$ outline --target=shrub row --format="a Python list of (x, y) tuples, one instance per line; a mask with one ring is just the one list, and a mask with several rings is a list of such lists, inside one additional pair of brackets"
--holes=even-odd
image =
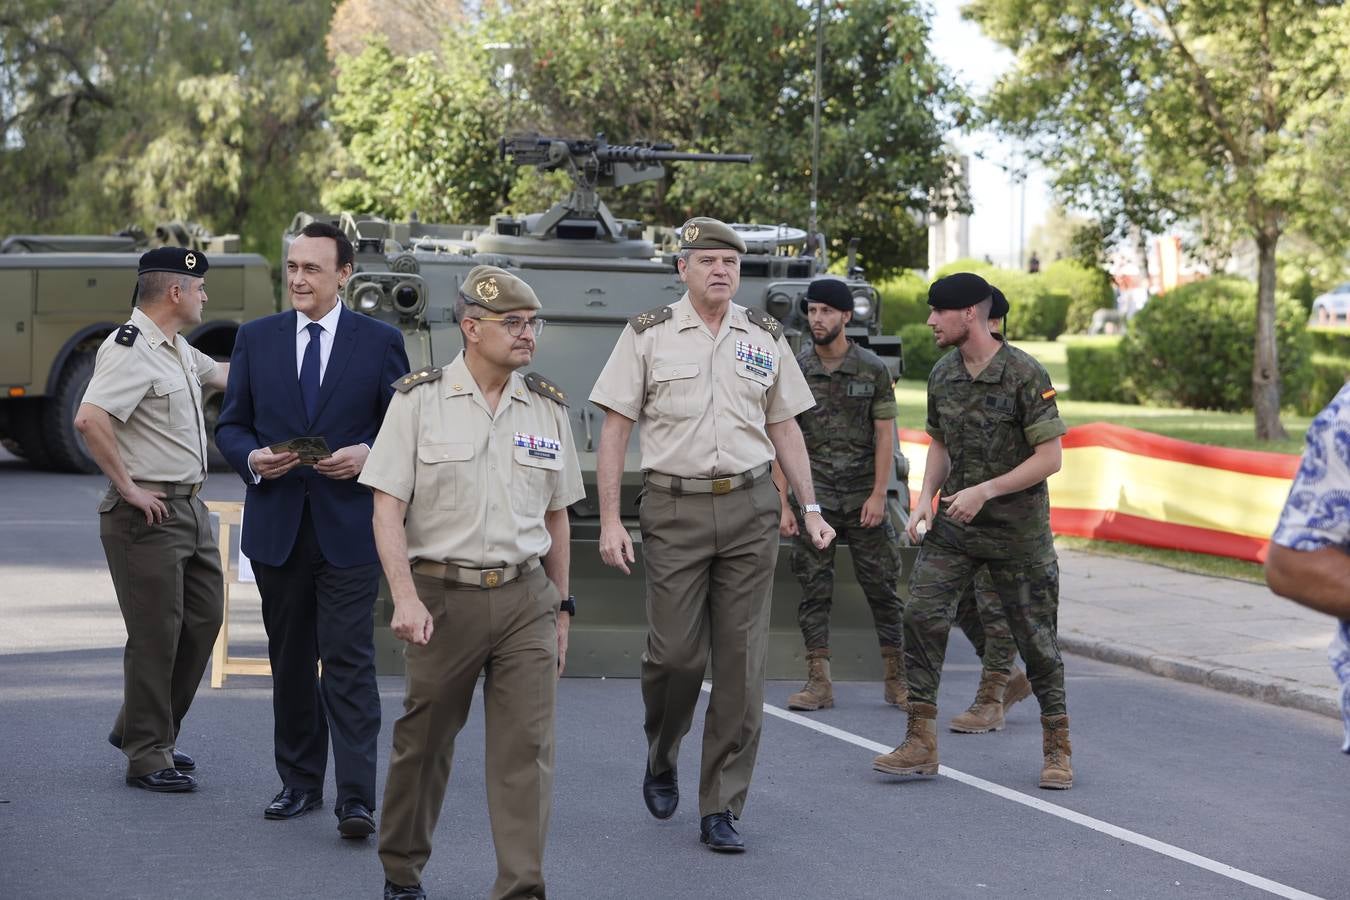
[(1286, 388), (1285, 397), (1293, 400), (1293, 404), (1301, 415), (1314, 415), (1329, 403), (1350, 378), (1350, 356), (1342, 357), (1314, 354), (1311, 361), (1311, 373), (1307, 393), (1301, 396), (1290, 396)]
[(1309, 325), (1308, 330), (1312, 343), (1313, 352), (1350, 359), (1350, 328), (1319, 326)]
[(904, 367), (902, 377), (907, 380), (921, 381), (926, 382), (933, 367), (942, 356), (949, 352), (949, 348), (938, 348), (930, 327), (921, 323), (911, 323), (901, 327), (899, 333), (902, 347)]
[(1070, 387), (1069, 396), (1071, 400), (1133, 404), (1139, 401), (1133, 388), (1121, 347), (1122, 339), (1117, 339), (1087, 344), (1069, 344), (1066, 349), (1066, 354)]

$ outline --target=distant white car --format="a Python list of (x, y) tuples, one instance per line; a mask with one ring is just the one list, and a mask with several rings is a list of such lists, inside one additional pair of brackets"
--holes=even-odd
[(1313, 317), (1318, 323), (1331, 323), (1340, 320), (1350, 319), (1350, 282), (1337, 285), (1331, 290), (1315, 298), (1312, 305)]

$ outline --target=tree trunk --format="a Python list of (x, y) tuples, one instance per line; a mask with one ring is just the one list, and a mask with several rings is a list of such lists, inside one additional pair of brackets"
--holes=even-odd
[(1287, 434), (1280, 421), (1280, 382), (1276, 336), (1276, 249), (1280, 232), (1275, 228), (1262, 228), (1256, 235), (1258, 254), (1258, 288), (1254, 362), (1252, 374), (1253, 404), (1255, 415), (1255, 435), (1258, 441), (1272, 441), (1286, 438)]

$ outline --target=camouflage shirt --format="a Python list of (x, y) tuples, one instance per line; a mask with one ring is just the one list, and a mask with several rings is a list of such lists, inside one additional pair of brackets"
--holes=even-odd
[(797, 416), (811, 462), (811, 472), (817, 501), (824, 508), (846, 513), (860, 509), (872, 491), (875, 479), (874, 457), (875, 445), (874, 420), (895, 420), (897, 413), (892, 379), (884, 362), (873, 353), (851, 342), (838, 368), (832, 372), (827, 369), (809, 342), (796, 358), (815, 399), (816, 406)]
[[(1034, 358), (1005, 342), (978, 377), (971, 377), (959, 352), (948, 353), (933, 367), (928, 386), (927, 432), (946, 446), (952, 466), (941, 491), (944, 497), (1011, 471), (1031, 456), (1036, 445), (1065, 434), (1067, 429), (1059, 415), (1048, 373)], [(1044, 481), (1024, 490), (989, 500), (967, 529), (966, 540), (984, 545), (970, 549), (978, 554), (1025, 557), (1029, 561), (1053, 559), (1053, 540), (1050, 532), (1048, 490)], [(939, 517), (945, 519), (945, 506), (939, 504)]]

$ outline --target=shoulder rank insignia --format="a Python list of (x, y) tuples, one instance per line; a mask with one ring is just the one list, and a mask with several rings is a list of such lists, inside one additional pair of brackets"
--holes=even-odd
[(567, 406), (567, 399), (565, 393), (555, 385), (536, 372), (531, 372), (525, 375), (525, 383), (529, 389), (562, 405)]
[(781, 322), (765, 311), (755, 308), (746, 308), (746, 316), (753, 323), (769, 333), (775, 340), (783, 334), (783, 327)]
[(139, 329), (135, 324), (128, 323), (119, 328), (116, 334), (115, 342), (121, 345), (129, 347), (134, 344), (140, 333)]
[(653, 326), (671, 318), (673, 314), (673, 308), (669, 306), (664, 306), (642, 313), (629, 319), (629, 324), (637, 334)]
[(442, 369), (438, 367), (427, 367), (410, 373), (394, 382), (391, 386), (398, 392), (405, 393), (418, 385), (433, 382), (441, 377)]

